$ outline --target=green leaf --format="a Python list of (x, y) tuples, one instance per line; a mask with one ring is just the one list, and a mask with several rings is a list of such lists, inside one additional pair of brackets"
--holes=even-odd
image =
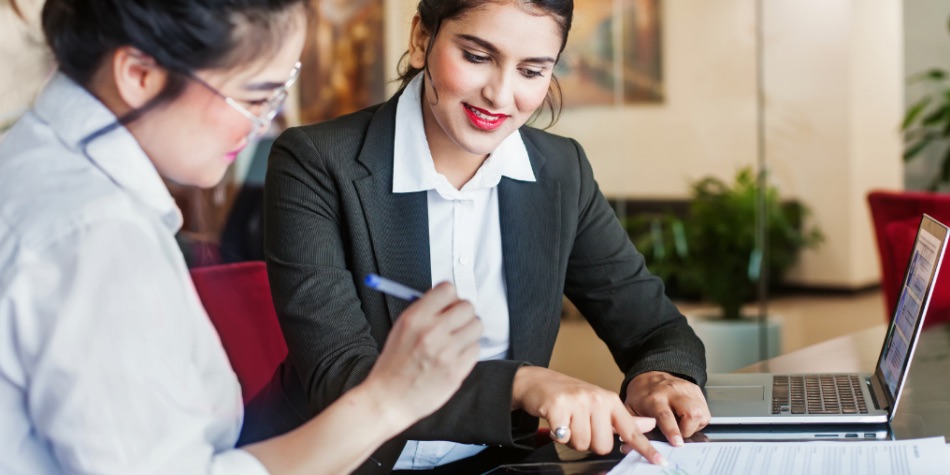
[(932, 69), (927, 72), (927, 78), (938, 81), (943, 80), (947, 77), (947, 73), (943, 70), (939, 69)]
[(940, 69), (933, 69), (923, 72), (917, 73), (908, 77), (908, 83), (912, 84), (924, 81), (939, 82), (947, 78), (947, 72)]
[(928, 114), (922, 119), (921, 124), (922, 126), (929, 127), (944, 123), (945, 121), (950, 120), (950, 108), (946, 103), (932, 112)]
[(903, 155), (904, 161), (909, 161), (918, 155), (918, 154), (932, 143), (932, 140), (924, 138), (920, 140), (911, 146), (906, 149)]
[(948, 148), (943, 156), (943, 160), (941, 168), (941, 181), (946, 182), (950, 182), (950, 148)]
[(915, 121), (918, 117), (930, 103), (932, 99), (929, 95), (920, 100), (909, 108), (906, 114), (903, 122), (901, 126), (901, 130), (907, 130), (908, 126)]

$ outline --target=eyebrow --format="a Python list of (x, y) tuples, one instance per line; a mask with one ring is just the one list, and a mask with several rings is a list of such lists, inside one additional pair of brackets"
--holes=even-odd
[[(481, 38), (475, 36), (464, 34), (458, 34), (457, 37), (463, 40), (471, 42), (476, 44), (488, 52), (493, 55), (498, 55), (499, 51), (493, 44)], [(536, 57), (524, 58), (522, 62), (543, 63), (555, 63), (556, 61), (553, 57), (543, 56), (541, 57)]]

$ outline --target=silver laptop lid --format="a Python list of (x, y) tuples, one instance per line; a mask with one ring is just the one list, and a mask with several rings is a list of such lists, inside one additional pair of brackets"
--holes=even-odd
[(875, 377), (881, 384), (891, 416), (895, 413), (900, 394), (904, 386), (910, 364), (935, 284), (939, 267), (942, 261), (948, 236), (948, 228), (928, 215), (924, 214), (920, 223), (899, 296), (875, 371)]

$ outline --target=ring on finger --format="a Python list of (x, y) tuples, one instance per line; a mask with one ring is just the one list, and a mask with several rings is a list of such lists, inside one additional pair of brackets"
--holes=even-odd
[(551, 439), (555, 440), (561, 440), (567, 438), (570, 430), (568, 426), (558, 426), (550, 432)]

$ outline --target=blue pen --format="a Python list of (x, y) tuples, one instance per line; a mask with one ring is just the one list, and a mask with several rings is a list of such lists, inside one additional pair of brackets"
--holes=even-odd
[(423, 294), (420, 292), (404, 285), (374, 274), (368, 274), (364, 280), (365, 285), (375, 290), (410, 302), (421, 298)]

